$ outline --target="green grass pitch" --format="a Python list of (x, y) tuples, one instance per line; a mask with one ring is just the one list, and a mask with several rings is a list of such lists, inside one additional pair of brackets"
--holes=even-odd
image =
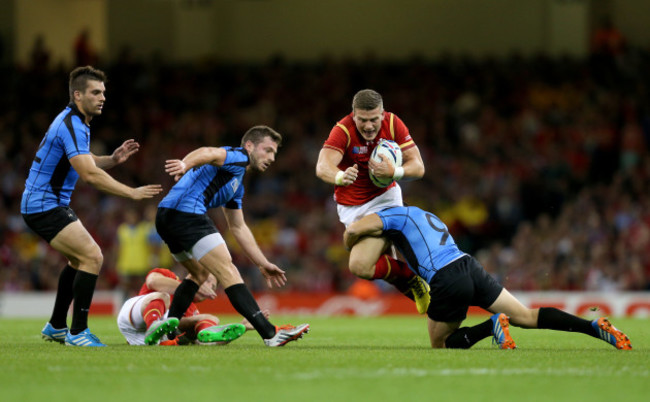
[[(619, 351), (599, 340), (580, 334), (512, 328), (511, 333), (519, 348), (513, 351), (500, 351), (487, 338), (468, 350), (433, 350), (429, 348), (425, 317), (401, 316), (369, 318), (347, 317), (299, 317), (271, 316), (275, 324), (310, 322), (312, 332), (282, 348), (267, 348), (253, 331), (227, 346), (153, 347), (128, 347), (118, 331), (113, 318), (91, 317), (89, 326), (109, 348), (73, 348), (42, 341), (39, 332), (47, 319), (0, 319), (0, 359), (3, 369), (0, 378), (0, 400), (8, 402), (39, 401), (54, 402), (93, 401), (280, 401), (291, 400), (310, 401), (619, 401), (650, 401), (650, 321), (646, 319), (612, 319), (613, 324), (630, 335), (634, 351)], [(236, 317), (221, 317), (223, 323), (234, 322)], [(482, 318), (471, 318), (466, 324), (478, 323)]]

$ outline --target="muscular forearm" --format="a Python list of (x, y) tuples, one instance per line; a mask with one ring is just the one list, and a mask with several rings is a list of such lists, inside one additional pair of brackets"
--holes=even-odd
[(326, 163), (321, 163), (317, 165), (316, 174), (320, 179), (329, 184), (337, 184), (336, 179), (337, 173), (341, 171), (338, 167), (330, 165)]
[(109, 169), (113, 167), (117, 164), (113, 158), (109, 155), (100, 156), (92, 155), (96, 165), (98, 167), (101, 169), (105, 170)]
[(99, 190), (106, 193), (132, 199), (133, 195), (134, 189), (117, 181), (103, 170), (99, 168), (94, 168), (83, 176), (82, 180), (92, 185)]
[(413, 180), (422, 178), (425, 172), (425, 168), (420, 154), (416, 147), (414, 147), (403, 153), (404, 160), (402, 166), (404, 172), (402, 180)]
[(246, 226), (241, 226), (243, 227), (231, 228), (233, 235), (244, 252), (247, 256), (255, 265), (260, 266), (269, 262), (262, 252), (257, 243), (250, 229)]

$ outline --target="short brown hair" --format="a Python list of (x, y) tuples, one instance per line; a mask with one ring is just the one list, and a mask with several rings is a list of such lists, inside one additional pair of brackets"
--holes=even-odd
[(278, 132), (267, 126), (263, 125), (259, 125), (251, 128), (246, 132), (242, 138), (241, 143), (242, 148), (248, 140), (252, 142), (252, 143), (256, 145), (262, 141), (265, 137), (269, 137), (280, 147), (282, 140), (282, 136)]
[(88, 80), (93, 80), (103, 82), (108, 81), (104, 72), (91, 66), (76, 67), (70, 74), (69, 79), (69, 94), (71, 103), (74, 99), (74, 92), (77, 91), (84, 92), (86, 89)]
[(383, 100), (381, 95), (377, 92), (371, 89), (365, 89), (356, 93), (354, 97), (353, 96), (352, 107), (353, 111), (357, 109), (362, 110), (372, 110), (378, 107), (383, 107)]

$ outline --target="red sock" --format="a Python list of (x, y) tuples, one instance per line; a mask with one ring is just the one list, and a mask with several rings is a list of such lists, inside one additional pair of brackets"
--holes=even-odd
[(400, 292), (412, 298), (408, 282), (415, 276), (406, 263), (395, 259), (387, 254), (380, 255), (380, 257), (375, 266), (375, 273), (372, 279), (382, 279), (396, 287)]
[(164, 301), (161, 299), (154, 299), (146, 306), (143, 315), (144, 320), (148, 328), (154, 321), (162, 317), (166, 310)]
[(392, 284), (393, 280), (403, 279), (410, 280), (415, 274), (410, 269), (406, 263), (395, 259), (387, 254), (380, 255), (380, 257), (375, 266), (375, 273), (372, 279), (383, 279)]
[(204, 329), (217, 325), (217, 323), (213, 320), (209, 319), (205, 320), (202, 320), (197, 323), (194, 328), (197, 334)]

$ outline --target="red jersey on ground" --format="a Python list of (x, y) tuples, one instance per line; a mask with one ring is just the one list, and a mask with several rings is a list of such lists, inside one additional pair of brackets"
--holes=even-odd
[[(167, 269), (161, 268), (155, 268), (147, 273), (147, 277), (153, 273), (157, 273), (169, 278), (173, 279), (179, 282), (181, 282), (177, 275), (171, 271)], [(191, 303), (184, 315), (184, 317), (189, 317), (200, 314), (200, 313), (197, 307), (194, 303)], [(145, 295), (156, 291), (148, 288), (146, 282), (146, 277), (145, 282), (139, 291), (138, 295)], [(174, 300), (173, 299), (173, 295), (170, 295), (170, 299)]]
[(373, 141), (366, 141), (358, 131), (353, 120), (353, 114), (351, 113), (337, 123), (332, 129), (323, 147), (336, 150), (343, 154), (343, 158), (338, 168), (343, 171), (357, 163), (359, 171), (358, 177), (350, 186), (335, 186), (334, 200), (339, 204), (352, 206), (364, 204), (395, 186), (394, 182), (386, 188), (380, 188), (374, 185), (370, 179), (368, 171), (368, 162), (371, 154), (380, 139), (393, 140), (399, 145), (402, 152), (416, 145), (412, 139), (408, 129), (401, 119), (391, 112), (384, 112), (384, 118), (377, 136)]

